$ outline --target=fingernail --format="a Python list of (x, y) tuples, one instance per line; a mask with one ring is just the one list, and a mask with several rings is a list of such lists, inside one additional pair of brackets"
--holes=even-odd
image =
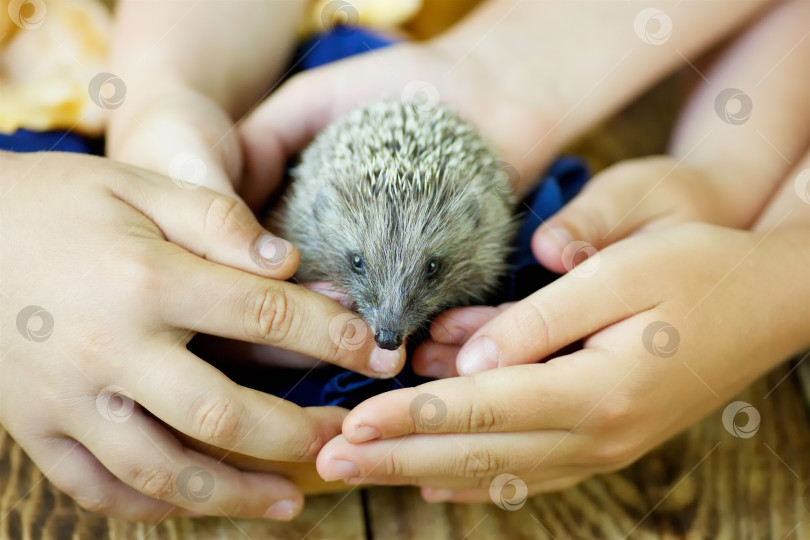
[(496, 344), (489, 337), (484, 336), (476, 338), (473, 342), (461, 349), (457, 359), (457, 369), (461, 375), (469, 375), (478, 373), (498, 367), (498, 352)]
[(363, 425), (358, 425), (352, 432), (349, 438), (349, 442), (355, 444), (369, 441), (380, 438), (381, 435), (378, 429), (371, 426)]
[(258, 254), (267, 262), (277, 264), (284, 260), (294, 249), (293, 244), (266, 231), (259, 236), (255, 243)]
[(449, 501), (453, 496), (453, 490), (445, 489), (433, 489), (428, 492), (426, 491), (425, 495), (431, 494), (425, 497), (427, 499), (431, 502), (442, 502)]
[(336, 480), (361, 476), (360, 474), (359, 468), (351, 461), (340, 459), (330, 461), (325, 479), (328, 480)]
[(370, 368), (377, 373), (383, 375), (392, 376), (394, 371), (398, 364), (400, 355), (399, 350), (387, 350), (375, 347), (371, 355), (370, 362)]
[(433, 361), (428, 364), (421, 370), (423, 375), (430, 377), (438, 378), (442, 378), (446, 376), (448, 372), (447, 366), (443, 362), (437, 361)]
[(573, 237), (571, 233), (567, 228), (560, 226), (552, 226), (547, 229), (545, 233), (555, 244), (561, 248), (563, 248), (573, 241)]
[(293, 518), (297, 513), (298, 509), (298, 505), (293, 499), (284, 499), (275, 503), (265, 512), (264, 517), (270, 519), (287, 521)]

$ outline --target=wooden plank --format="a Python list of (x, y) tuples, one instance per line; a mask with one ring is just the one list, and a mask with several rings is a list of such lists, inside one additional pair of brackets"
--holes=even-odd
[(505, 511), (493, 505), (426, 504), (414, 488), (372, 488), (368, 501), (372, 537), (389, 539), (490, 538), (675, 538), (810, 538), (810, 416), (801, 395), (797, 376), (784, 377), (789, 368), (784, 366), (756, 383), (737, 398), (753, 405), (761, 415), (760, 427), (752, 438), (736, 438), (722, 426), (722, 408), (624, 471), (596, 477), (566, 491), (533, 497), (518, 511)]
[(336, 538), (358, 540), (366, 538), (362, 500), (358, 492), (334, 494), (308, 497), (304, 512), (290, 524), (269, 521), (220, 518), (176, 519), (157, 524), (140, 524), (111, 519), (84, 511), (67, 496), (59, 491), (47, 480), (10, 436), (0, 427), (0, 538), (11, 540), (36, 539), (83, 539), (102, 540), (163, 539), (220, 540), (241, 538), (286, 540), (305, 538), (315, 540)]

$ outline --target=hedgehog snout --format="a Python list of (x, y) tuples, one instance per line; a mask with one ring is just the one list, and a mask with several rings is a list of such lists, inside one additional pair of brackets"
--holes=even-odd
[(366, 321), (372, 329), (375, 341), (380, 348), (390, 350), (396, 350), (401, 346), (403, 341), (406, 336), (406, 330), (404, 322), (405, 314), (403, 308), (396, 303), (397, 302), (384, 301), (372, 307), (360, 310)]
[(402, 344), (403, 338), (402, 331), (398, 329), (386, 328), (381, 329), (377, 329), (374, 334), (375, 340), (379, 348), (390, 350), (397, 350)]

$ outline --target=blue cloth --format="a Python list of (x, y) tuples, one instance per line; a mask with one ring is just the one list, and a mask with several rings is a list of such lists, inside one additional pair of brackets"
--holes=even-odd
[[(296, 369), (284, 369), (255, 366), (231, 372), (224, 364), (217, 366), (238, 383), (282, 397), (302, 406), (335, 405), (350, 408), (372, 396), (389, 390), (416, 385), (429, 380), (418, 376), (407, 365), (394, 379), (377, 380), (334, 366), (308, 371)], [(551, 165), (536, 188), (524, 201), (525, 212), (510, 262), (512, 269), (495, 301), (519, 300), (553, 280), (556, 276), (539, 265), (532, 255), (530, 243), (533, 231), (578, 193), (590, 176), (583, 162), (575, 157), (562, 156)], [(393, 41), (366, 30), (350, 28), (341, 28), (311, 39), (300, 47), (296, 55), (296, 71), (311, 69), (350, 56), (390, 45)], [(88, 140), (69, 132), (59, 131), (40, 133), (20, 130), (12, 135), (0, 135), (0, 149), (20, 152), (39, 151), (67, 151), (100, 154), (104, 144), (98, 140)], [(425, 335), (409, 339), (409, 353)], [(204, 351), (194, 350), (204, 356)]]
[(0, 134), (0, 150), (16, 152), (56, 151), (95, 154), (100, 155), (103, 147), (99, 140), (85, 138), (73, 132), (58, 130), (43, 132), (35, 132), (24, 129), (20, 129), (12, 134)]

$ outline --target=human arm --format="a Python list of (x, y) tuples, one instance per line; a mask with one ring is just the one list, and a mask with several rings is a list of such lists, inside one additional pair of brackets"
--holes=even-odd
[[(565, 144), (633, 99), (638, 93), (741, 26), (769, 2), (761, 1), (735, 3), (731, 11), (727, 2), (660, 2), (656, 3), (592, 2), (558, 2), (493, 0), (486, 2), (445, 33), (427, 42), (403, 43), (295, 75), (241, 123), (248, 174), (241, 192), (248, 202), (255, 205), (282, 182), (285, 159), (295, 155), (322, 127), (359, 104), (380, 97), (427, 100), (426, 107), (437, 99), (459, 109), (460, 114), (478, 126), (504, 160), (517, 170), (515, 190), (526, 194), (550, 158)], [(655, 34), (655, 20), (646, 19), (645, 8), (666, 10), (664, 17), (672, 22), (671, 33)], [(653, 45), (644, 30), (644, 21), (658, 38)], [(633, 30), (638, 21), (642, 30)]]
[(564, 253), (566, 245), (574, 241), (587, 243), (598, 250), (636, 232), (689, 221), (699, 221), (737, 228), (750, 228), (791, 166), (810, 142), (806, 120), (810, 115), (810, 95), (803, 90), (810, 84), (810, 40), (806, 39), (806, 22), (810, 16), (810, 3), (794, 0), (776, 5), (745, 33), (733, 41), (711, 66), (699, 75), (698, 85), (678, 118), (668, 154), (620, 162), (597, 175), (574, 200), (544, 224), (535, 234), (533, 246), (539, 262), (560, 273), (573, 266), (570, 253)]
[(109, 69), (125, 82), (127, 91), (123, 105), (110, 111), (106, 150), (110, 157), (168, 175), (173, 161), (189, 155), (202, 161), (207, 171), (203, 185), (224, 193), (231, 193), (241, 179), (243, 167), (241, 145), (233, 123), (259, 101), (283, 74), (294, 44), (296, 25), (307, 3), (293, 0), (260, 1), (240, 0), (229, 2), (207, 1), (177, 1), (156, 3), (148, 0), (123, 0), (117, 7)]

